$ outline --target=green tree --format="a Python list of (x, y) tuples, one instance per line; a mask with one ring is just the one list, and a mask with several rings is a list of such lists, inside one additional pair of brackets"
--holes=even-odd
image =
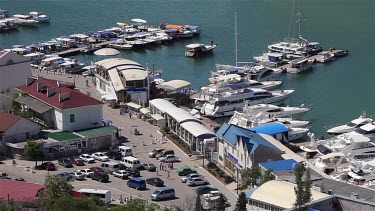
[(50, 175), (46, 176), (45, 184), (45, 188), (40, 191), (38, 195), (39, 195), (38, 203), (40, 208), (43, 210), (51, 210), (54, 204), (60, 199), (66, 197), (71, 197), (73, 193), (73, 186), (66, 180), (65, 179)]
[(196, 194), (195, 210), (196, 211), (203, 211), (203, 209), (200, 196), (199, 194)]
[(304, 204), (304, 191), (303, 176), (305, 172), (306, 169), (304, 164), (305, 163), (301, 162), (297, 164), (294, 169), (295, 176), (296, 186), (294, 189), (296, 197), (296, 202), (295, 200), (294, 206), (299, 210), (301, 210), (301, 208)]
[(247, 205), (247, 201), (246, 196), (244, 192), (241, 192), (238, 197), (235, 208), (235, 211), (245, 211), (247, 210), (246, 205)]
[(1, 203), (0, 201), (0, 211), (12, 211), (12, 209), (13, 211), (12, 206), (8, 205), (9, 204)]
[(262, 175), (261, 180), (261, 184), (263, 184), (271, 180), (274, 180), (275, 178), (275, 177), (272, 173), (273, 170), (271, 169), (269, 169)]
[(306, 170), (304, 184), (303, 201), (304, 204), (310, 202), (312, 199), (311, 186), (312, 184), (310, 172), (310, 168), (307, 168)]
[(111, 211), (141, 211), (146, 210), (146, 204), (145, 200), (138, 198), (134, 199), (133, 199), (127, 202), (127, 204), (119, 206), (117, 206), (111, 209)]
[(216, 209), (214, 210), (221, 211), (225, 211), (225, 204), (227, 200), (225, 196), (221, 193), (220, 192), (220, 196), (218, 200), (217, 206), (215, 207)]
[(256, 184), (257, 178), (258, 180), (261, 176), (261, 172), (259, 167), (258, 166), (254, 166), (250, 169), (248, 169), (242, 172), (241, 174), (241, 178), (242, 178), (246, 185), (251, 185), (249, 186), (253, 187), (258, 184)]
[(90, 211), (99, 211), (104, 209), (105, 208), (98, 205), (97, 205), (93, 199), (86, 197), (81, 198), (77, 198), (69, 196), (65, 196), (56, 200), (51, 210), (54, 211), (62, 211), (71, 210)]
[(24, 150), (25, 154), (28, 159), (36, 162), (35, 165), (36, 167), (37, 165), (37, 161), (42, 159), (44, 155), (43, 152), (43, 150), (41, 144), (36, 142), (37, 141), (28, 141), (24, 148)]

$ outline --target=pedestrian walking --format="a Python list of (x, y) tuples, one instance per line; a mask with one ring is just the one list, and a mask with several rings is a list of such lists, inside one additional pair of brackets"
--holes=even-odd
[(160, 162), (159, 167), (160, 170), (162, 170), (162, 162)]
[(156, 174), (159, 175), (158, 170), (157, 168), (156, 170)]
[(164, 163), (164, 167), (163, 168), (166, 173), (167, 170), (167, 165), (168, 164)]
[(169, 174), (167, 174), (167, 178), (170, 179), (170, 172), (169, 169), (167, 173)]
[(123, 202), (123, 198), (121, 194), (119, 198), (119, 203), (122, 204)]
[(132, 114), (130, 110), (129, 112), (129, 118), (131, 119), (132, 118)]
[(132, 196), (133, 195), (129, 194), (129, 201), (132, 200)]

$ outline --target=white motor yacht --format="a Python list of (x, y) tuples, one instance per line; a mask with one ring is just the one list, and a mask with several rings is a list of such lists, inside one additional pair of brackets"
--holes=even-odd
[(263, 65), (277, 67), (275, 66), (279, 66), (285, 63), (284, 58), (284, 54), (280, 53), (269, 52), (265, 53), (264, 53), (260, 56), (254, 56), (253, 59), (257, 62)]
[(44, 14), (40, 12), (30, 12), (29, 14), (32, 18), (32, 19), (42, 23), (49, 23), (51, 18)]
[(347, 123), (347, 124), (334, 127), (328, 130), (327, 133), (333, 135), (338, 135), (344, 133), (351, 132), (364, 125), (373, 122), (373, 119), (371, 118), (366, 118), (365, 115), (360, 115), (359, 117)]
[(216, 46), (215, 44), (208, 45), (197, 43), (192, 44), (186, 45), (185, 54), (186, 57), (194, 57), (206, 55), (212, 53)]
[(305, 72), (312, 69), (313, 62), (308, 60), (307, 58), (303, 57), (301, 58), (300, 58), (290, 61), (288, 67), (287, 66), (287, 71), (288, 73), (292, 73), (297, 74)]
[(321, 156), (313, 161), (314, 166), (325, 173), (328, 174), (338, 171), (339, 169), (343, 172), (347, 172), (351, 169), (349, 167), (353, 164), (348, 161), (348, 160), (344, 154), (340, 152), (336, 152), (338, 153), (332, 153), (325, 155)]
[(218, 94), (218, 93), (236, 90), (247, 88), (259, 88), (267, 90), (269, 90), (281, 85), (282, 81), (269, 81), (261, 82), (250, 80), (246, 81), (240, 82), (239, 83), (227, 84), (211, 84), (201, 87), (201, 91), (198, 98), (195, 100), (202, 101), (209, 101), (214, 94)]
[(289, 128), (300, 128), (307, 127), (310, 122), (309, 121), (299, 120), (295, 120), (291, 118), (269, 118), (269, 116), (264, 114), (260, 113), (259, 114), (254, 116), (254, 115), (238, 111), (235, 111), (234, 115), (232, 116), (228, 122), (230, 124), (236, 125), (241, 127), (248, 128), (256, 126), (274, 122), (282, 123), (284, 125)]
[(272, 81), (279, 80), (281, 76), (282, 72), (282, 70), (280, 69), (271, 68), (261, 65), (258, 65), (251, 67), (251, 71), (249, 75), (251, 80), (262, 81)]
[(267, 115), (271, 118), (288, 117), (295, 118), (299, 118), (309, 111), (310, 109), (306, 107), (303, 105), (297, 107), (289, 106), (285, 106), (283, 107), (270, 104), (259, 104), (255, 105), (245, 105), (243, 109), (244, 113), (248, 113), (250, 115), (256, 115), (260, 113)]
[(375, 170), (374, 168), (370, 169), (356, 168), (352, 168), (348, 173), (349, 178), (353, 179), (356, 182), (366, 182), (370, 181), (375, 180)]
[(333, 57), (330, 52), (326, 51), (322, 51), (324, 52), (320, 52), (318, 55), (320, 56), (316, 58), (315, 61), (321, 63), (325, 63), (329, 62), (333, 60)]
[(33, 26), (33, 27), (37, 26), (38, 21), (34, 20), (31, 16), (27, 15), (17, 14), (12, 16), (15, 18), (15, 22), (20, 25), (25, 26)]
[(293, 90), (269, 91), (262, 89), (251, 88), (242, 89), (233, 91), (224, 92), (217, 94), (213, 95), (210, 101), (205, 103), (201, 109), (201, 113), (207, 116), (214, 117), (221, 117), (233, 115), (235, 110), (243, 108), (246, 104), (251, 105), (259, 104), (263, 103), (270, 104), (282, 104), (287, 97), (295, 91)]

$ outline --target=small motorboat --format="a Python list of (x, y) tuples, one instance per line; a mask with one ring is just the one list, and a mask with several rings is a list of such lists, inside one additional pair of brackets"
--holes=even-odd
[(325, 63), (329, 62), (333, 60), (333, 56), (327, 51), (325, 51), (320, 53), (317, 55), (321, 55), (319, 57), (315, 59), (315, 61), (321, 63)]
[(41, 23), (49, 23), (51, 18), (46, 15), (42, 14), (44, 13), (38, 12), (30, 12), (29, 14), (32, 18), (32, 19), (37, 21)]
[(216, 47), (216, 45), (212, 43), (210, 44), (212, 45), (207, 45), (196, 43), (194, 44), (190, 44), (186, 46), (185, 55), (187, 57), (194, 57), (204, 55), (211, 53), (212, 53), (213, 49), (217, 48)]
[(31, 16), (27, 15), (19, 14), (13, 15), (14, 19), (15, 17), (15, 22), (20, 25), (23, 26), (33, 26), (33, 27), (37, 26), (38, 21), (34, 20)]

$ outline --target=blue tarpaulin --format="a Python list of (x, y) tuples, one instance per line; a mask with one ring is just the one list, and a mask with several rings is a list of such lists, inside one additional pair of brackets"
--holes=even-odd
[(245, 192), (246, 196), (246, 198), (250, 198), (252, 194), (257, 188), (252, 188), (254, 189), (251, 189)]
[(288, 132), (289, 130), (286, 126), (280, 123), (270, 123), (266, 124), (250, 128), (249, 129), (257, 133), (269, 135), (274, 135), (276, 134)]
[(106, 125), (107, 124), (113, 123), (112, 120), (108, 119), (103, 119), (103, 121)]
[(244, 68), (238, 67), (231, 67), (227, 69), (227, 71), (233, 73), (233, 72), (237, 72), (243, 69)]
[(292, 170), (294, 169), (294, 165), (298, 162), (293, 159), (289, 159), (287, 160), (282, 160), (274, 161), (259, 163), (260, 166), (268, 170), (272, 169), (274, 171), (288, 170)]

